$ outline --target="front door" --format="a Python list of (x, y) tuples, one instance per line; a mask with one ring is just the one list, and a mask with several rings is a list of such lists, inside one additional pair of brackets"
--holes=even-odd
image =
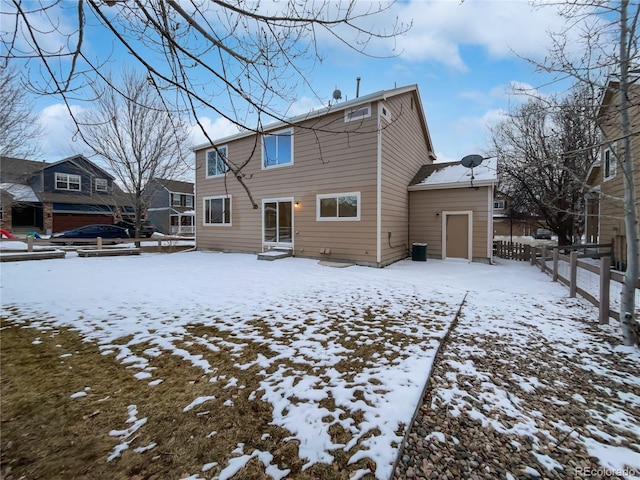
[(279, 247), (292, 248), (293, 238), (293, 199), (276, 199), (272, 200), (263, 200), (263, 244), (268, 247)]
[(469, 246), (468, 215), (464, 214), (458, 215), (450, 215), (452, 214), (446, 216), (446, 257), (451, 258), (469, 258), (469, 254), (468, 250)]

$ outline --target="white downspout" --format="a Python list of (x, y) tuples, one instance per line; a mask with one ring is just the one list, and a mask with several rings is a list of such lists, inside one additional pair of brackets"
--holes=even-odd
[(376, 190), (376, 259), (378, 266), (381, 262), (381, 249), (382, 227), (381, 223), (382, 219), (382, 198), (381, 200), (382, 189), (382, 136), (380, 108), (380, 102), (378, 102), (376, 106), (377, 110), (377, 167)]

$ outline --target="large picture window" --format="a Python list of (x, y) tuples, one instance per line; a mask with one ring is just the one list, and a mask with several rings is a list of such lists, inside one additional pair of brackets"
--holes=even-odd
[(76, 175), (63, 173), (55, 173), (55, 181), (57, 190), (66, 190), (81, 191), (81, 179), (80, 175)]
[(207, 169), (206, 173), (207, 177), (212, 177), (222, 175), (228, 170), (228, 168), (224, 160), (228, 159), (227, 152), (227, 146), (221, 146), (216, 149), (208, 150), (206, 153)]
[(203, 207), (204, 217), (203, 221), (204, 225), (231, 225), (231, 196), (223, 196), (219, 197), (210, 197), (204, 198), (204, 209)]
[(263, 145), (262, 152), (263, 168), (267, 168), (293, 164), (293, 130), (290, 129), (263, 136)]
[(360, 192), (350, 192), (352, 193), (327, 194), (317, 195), (317, 221), (356, 221), (360, 220)]

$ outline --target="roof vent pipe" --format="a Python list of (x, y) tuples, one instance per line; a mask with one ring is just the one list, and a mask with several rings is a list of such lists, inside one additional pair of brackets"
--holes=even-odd
[(359, 96), (360, 85), (361, 77), (358, 76), (356, 80), (357, 80), (356, 94), (356, 98), (360, 97)]

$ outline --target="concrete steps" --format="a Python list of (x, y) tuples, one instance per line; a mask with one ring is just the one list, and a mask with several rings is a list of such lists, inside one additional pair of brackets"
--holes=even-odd
[(291, 257), (293, 253), (289, 250), (269, 250), (271, 251), (264, 252), (257, 255), (257, 259), (260, 260), (272, 261), (283, 258)]

